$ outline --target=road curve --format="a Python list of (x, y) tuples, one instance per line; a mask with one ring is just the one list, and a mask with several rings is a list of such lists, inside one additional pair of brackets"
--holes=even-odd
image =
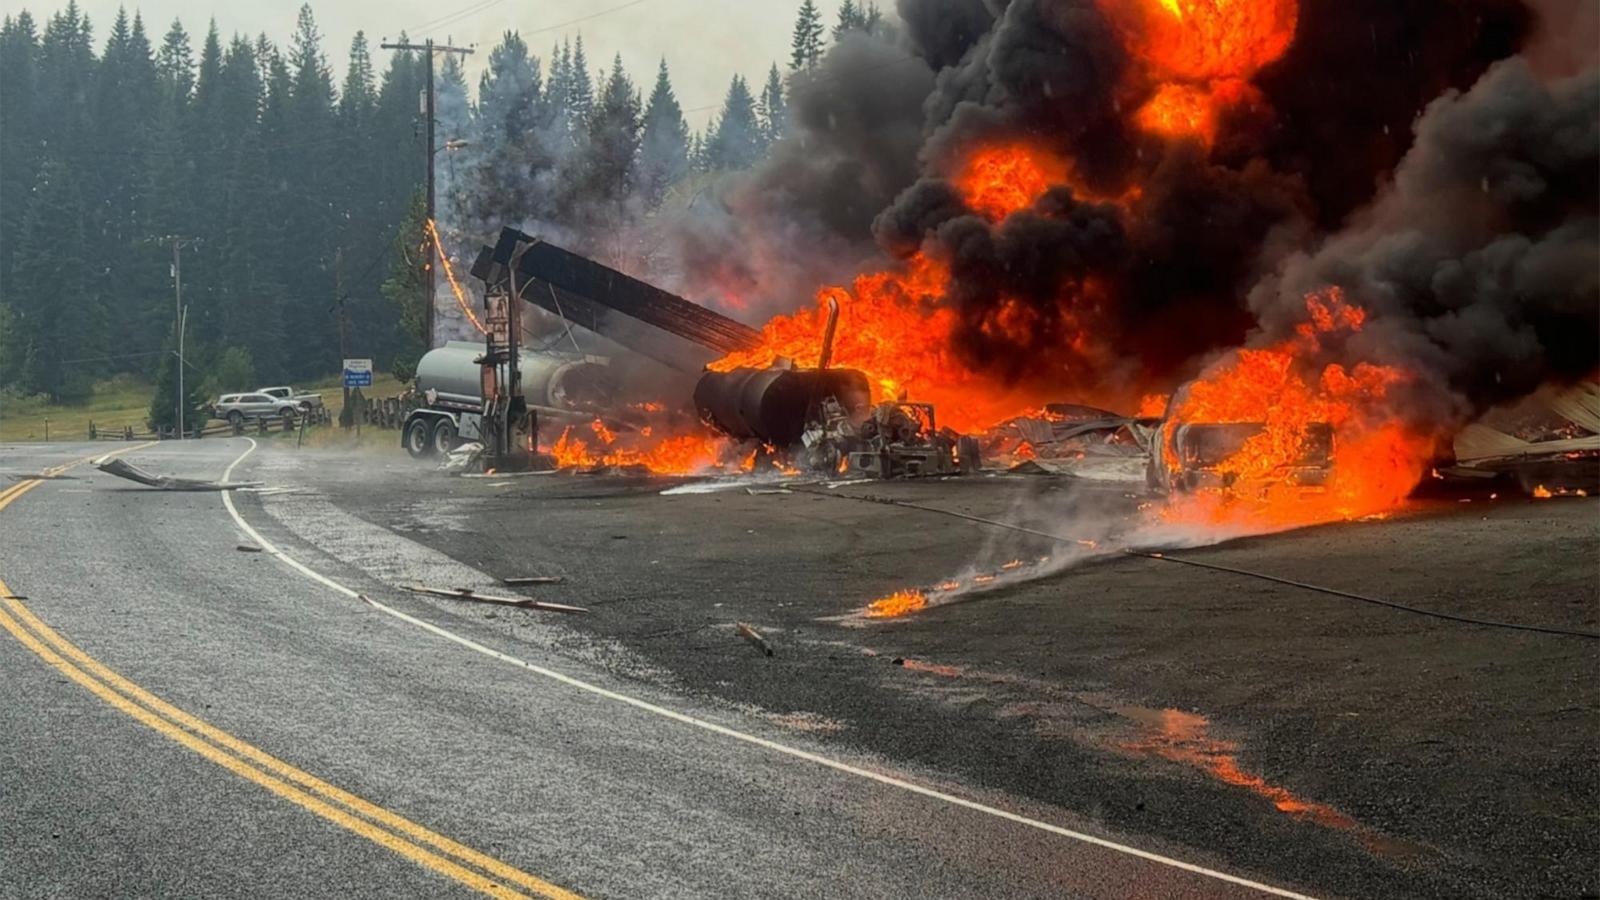
[[(1203, 850), (1111, 836), (1064, 811), (810, 744), (755, 714), (718, 707), (621, 677), (562, 651), (558, 628), (517, 638), (400, 590), (387, 576), (432, 553), (353, 518), (339, 547), (308, 544), (288, 520), (296, 499), (237, 494), (231, 510), (217, 494), (152, 492), (83, 467), (0, 494), (0, 579), (12, 599), (0, 600), (0, 845), (0, 894), (7, 896), (258, 895), (332, 896), (467, 895), (694, 896), (1263, 897), (1258, 873), (1223, 874)], [(216, 479), (249, 448), (244, 440), (158, 445), (128, 455), (162, 474)], [(5, 473), (39, 472), (118, 445), (37, 445), (0, 451)], [(232, 475), (251, 479), (255, 459), (246, 459)], [(246, 541), (283, 554), (241, 552)]]

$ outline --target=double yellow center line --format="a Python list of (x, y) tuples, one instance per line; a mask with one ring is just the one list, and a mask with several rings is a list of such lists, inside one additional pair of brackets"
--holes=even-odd
[[(293, 803), (436, 872), (490, 896), (511, 898), (533, 896), (579, 900), (577, 895), (452, 840), (311, 775), (166, 702), (105, 667), (44, 623), (0, 580), (0, 627), (55, 669), (113, 707), (221, 767)], [(0, 491), (0, 511), (43, 481), (33, 478)], [(43, 472), (47, 477), (60, 474), (81, 460)]]

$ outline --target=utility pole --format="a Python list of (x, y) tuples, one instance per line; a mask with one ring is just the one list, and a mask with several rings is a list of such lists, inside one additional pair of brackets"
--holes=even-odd
[[(434, 43), (431, 37), (420, 44), (408, 42), (382, 42), (380, 48), (403, 51), (423, 51), (427, 61), (426, 80), (423, 99), (423, 113), (425, 121), (427, 161), (426, 190), (426, 217), (430, 223), (436, 222), (435, 157), (438, 150), (435, 146), (435, 91), (434, 58), (436, 52), (457, 53), (464, 55), (473, 54), (473, 49)], [(434, 241), (428, 240), (425, 324), (425, 343), (430, 350), (434, 344), (434, 327), (436, 288), (435, 279), (438, 266), (437, 251)]]
[(174, 280), (175, 302), (175, 329), (177, 337), (178, 378), (175, 402), (175, 416), (178, 440), (183, 438), (185, 397), (184, 390), (184, 368), (186, 364), (184, 356), (184, 336), (186, 321), (185, 311), (182, 303), (181, 250), (185, 245), (192, 245), (199, 242), (197, 238), (183, 238), (172, 234), (157, 239), (163, 243), (170, 243), (173, 252), (172, 275)]
[[(335, 284), (336, 312), (341, 360), (350, 358), (347, 343), (347, 324), (345, 312), (345, 304), (346, 296), (343, 285), (342, 268), (342, 246), (336, 250), (335, 265)], [(350, 397), (350, 388), (345, 384), (342, 388), (343, 394), (343, 402), (341, 420), (344, 418), (343, 411), (349, 409)]]

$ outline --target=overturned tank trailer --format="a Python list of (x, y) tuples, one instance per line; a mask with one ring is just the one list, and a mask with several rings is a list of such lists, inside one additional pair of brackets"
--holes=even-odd
[(829, 366), (829, 353), (839, 313), (836, 304), (831, 311), (817, 368), (802, 368), (781, 362), (771, 367), (709, 371), (707, 365), (731, 353), (760, 346), (761, 334), (748, 326), (647, 283), (512, 228), (503, 228), (495, 245), (482, 247), (470, 273), (484, 283), (487, 293), (525, 301), (677, 371), (697, 377), (691, 401), (703, 422), (734, 439), (750, 443), (759, 455), (775, 463), (831, 472), (850, 471), (877, 477), (946, 474), (977, 469), (977, 443), (935, 426), (933, 408), (920, 404), (894, 403), (872, 406), (869, 378), (858, 370)]

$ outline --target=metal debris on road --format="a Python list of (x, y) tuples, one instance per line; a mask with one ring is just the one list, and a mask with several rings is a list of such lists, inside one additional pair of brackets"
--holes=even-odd
[(768, 657), (774, 656), (774, 650), (768, 641), (750, 625), (739, 621), (735, 626), (737, 633)]
[(467, 601), (570, 613), (587, 613), (588, 609), (581, 607), (536, 600), (530, 598), (497, 596), (477, 593), (473, 590), (461, 588), (445, 589), (419, 585), (399, 585), (402, 589), (413, 592)]
[(96, 468), (103, 472), (153, 488), (172, 491), (221, 491), (260, 486), (260, 482), (229, 482), (182, 478), (153, 474), (121, 459), (101, 457), (93, 462)]
[(263, 552), (263, 548), (254, 544), (244, 543), (240, 543), (236, 545), (236, 550), (243, 552), (254, 553), (259, 553)]
[(559, 584), (565, 581), (563, 576), (514, 576), (502, 578), (502, 583), (508, 586), (543, 584)]

